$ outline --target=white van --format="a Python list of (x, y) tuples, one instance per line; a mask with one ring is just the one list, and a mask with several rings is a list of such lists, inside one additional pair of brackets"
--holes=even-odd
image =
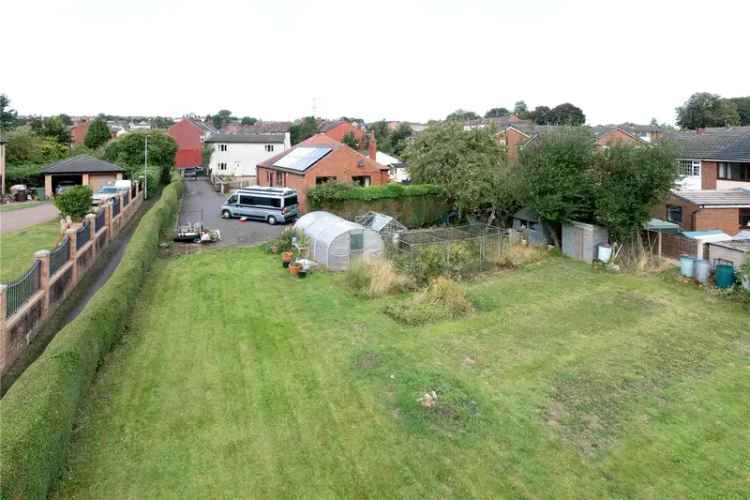
[(286, 223), (295, 220), (299, 215), (297, 191), (293, 189), (273, 187), (254, 186), (233, 191), (221, 207), (222, 218), (243, 217), (265, 221), (272, 225), (278, 223)]

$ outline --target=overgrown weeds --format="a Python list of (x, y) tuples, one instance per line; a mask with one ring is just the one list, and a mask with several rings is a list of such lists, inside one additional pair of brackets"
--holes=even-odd
[(430, 283), (429, 287), (416, 295), (410, 300), (394, 304), (387, 305), (384, 311), (388, 316), (401, 323), (411, 326), (417, 326), (433, 321), (438, 321), (448, 319), (453, 319), (467, 315), (475, 309), (467, 297), (463, 287), (455, 281), (444, 277), (438, 277)]
[(502, 268), (516, 269), (535, 262), (541, 261), (547, 254), (547, 250), (543, 247), (535, 245), (512, 245), (499, 254), (493, 259), (495, 264)]
[(413, 278), (398, 272), (392, 262), (388, 260), (359, 261), (348, 268), (344, 274), (344, 280), (347, 287), (358, 296), (373, 298), (383, 297), (387, 295), (412, 290), (416, 287)]

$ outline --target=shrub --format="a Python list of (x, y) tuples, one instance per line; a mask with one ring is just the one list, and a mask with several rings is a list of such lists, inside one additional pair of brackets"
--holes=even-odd
[(300, 246), (305, 246), (309, 244), (309, 238), (300, 231), (293, 228), (285, 228), (277, 239), (266, 242), (263, 247), (269, 254), (275, 246), (277, 253), (289, 251), (295, 251), (293, 244), (293, 238), (296, 237)]
[(427, 245), (415, 248), (413, 258), (407, 255), (406, 260), (409, 271), (418, 283), (423, 285), (440, 276), (458, 277), (466, 273), (473, 271), (479, 267), (480, 263), (479, 247), (477, 241), (457, 241), (446, 245)]
[(19, 378), (0, 402), (0, 412), (3, 417), (3, 438), (0, 447), (0, 498), (42, 499), (47, 498), (50, 486), (61, 471), (77, 414), (100, 363), (128, 323), (130, 308), (135, 302), (152, 262), (158, 258), (160, 234), (171, 227), (177, 211), (182, 190), (182, 182), (173, 182), (163, 192), (161, 199), (144, 215), (130, 241), (120, 264), (106, 283), (94, 296), (81, 314), (58, 333), (44, 352)]
[(496, 256), (495, 264), (501, 267), (516, 269), (528, 264), (540, 261), (547, 255), (547, 250), (543, 247), (535, 245), (513, 245), (503, 252)]
[(88, 213), (91, 207), (91, 202), (92, 192), (89, 186), (76, 186), (65, 192), (56, 196), (54, 200), (54, 205), (61, 212), (63, 216), (69, 216), (75, 220), (79, 220)]
[(464, 289), (455, 281), (444, 277), (439, 277), (431, 282), (428, 288), (414, 296), (412, 300), (386, 306), (384, 312), (395, 320), (407, 325), (416, 326), (429, 322), (461, 317), (473, 311), (473, 306), (466, 296)]
[(392, 262), (387, 260), (361, 261), (350, 266), (344, 274), (345, 285), (357, 295), (370, 298), (376, 298), (390, 294), (403, 292), (414, 288), (414, 280), (408, 276), (398, 273)]

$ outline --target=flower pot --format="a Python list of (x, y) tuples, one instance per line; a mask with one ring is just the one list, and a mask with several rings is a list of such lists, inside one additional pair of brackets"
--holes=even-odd
[(291, 262), (292, 259), (294, 254), (290, 251), (286, 251), (281, 254), (282, 260), (284, 262)]
[(297, 264), (290, 264), (289, 266), (289, 270), (292, 275), (297, 276), (299, 273), (301, 269), (301, 266)]

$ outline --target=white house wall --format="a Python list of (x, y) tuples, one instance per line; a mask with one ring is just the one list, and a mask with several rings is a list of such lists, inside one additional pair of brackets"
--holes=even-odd
[[(231, 143), (214, 143), (209, 168), (214, 175), (226, 175), (246, 177), (251, 176), (256, 176), (256, 168), (257, 164), (290, 148), (289, 138), (289, 134), (286, 135), (284, 143), (265, 144)], [(219, 163), (226, 163), (226, 170), (219, 170)], [(273, 151), (266, 151), (266, 145), (273, 146)], [(221, 144), (226, 144), (226, 151), (221, 151)]]

